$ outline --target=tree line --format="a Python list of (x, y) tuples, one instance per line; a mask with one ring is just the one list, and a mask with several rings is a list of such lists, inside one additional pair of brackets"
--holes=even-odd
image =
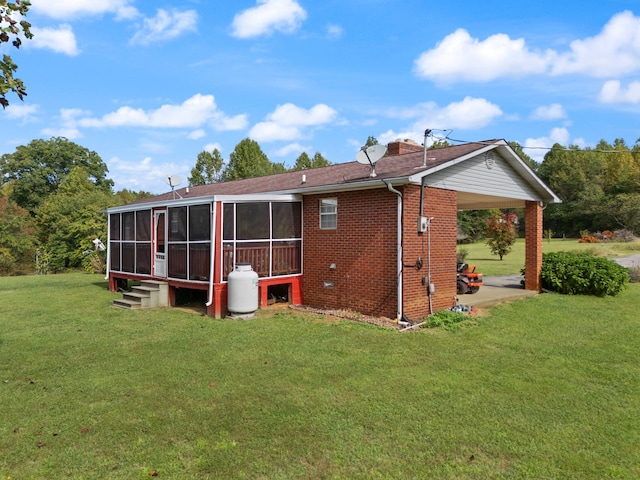
[[(137, 192), (125, 189), (114, 192), (114, 183), (108, 176), (108, 167), (98, 154), (63, 137), (55, 137), (48, 140), (37, 139), (24, 146), (18, 146), (14, 152), (0, 156), (0, 275), (54, 272), (83, 267), (90, 271), (103, 269), (104, 254), (95, 250), (94, 239), (107, 240), (107, 223), (103, 212), (107, 208), (128, 203), (153, 195), (144, 191)], [(286, 171), (284, 164), (271, 162), (255, 140), (244, 139), (235, 147), (227, 163), (223, 160), (218, 150), (200, 152), (189, 178), (190, 184), (194, 185), (266, 175)], [(292, 169), (299, 170), (329, 165), (328, 161), (318, 152), (312, 157), (303, 151)]]

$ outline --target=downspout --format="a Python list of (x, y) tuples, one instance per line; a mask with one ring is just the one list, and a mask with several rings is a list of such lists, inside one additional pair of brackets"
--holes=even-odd
[(400, 320), (403, 314), (403, 249), (402, 214), (403, 204), (402, 193), (396, 189), (389, 183), (387, 181), (383, 180), (389, 191), (396, 194), (398, 197), (397, 203), (398, 207), (397, 218), (397, 319)]
[(111, 255), (110, 242), (110, 214), (107, 214), (107, 223), (108, 221), (107, 230), (107, 242), (106, 246), (107, 250), (106, 263), (106, 269), (105, 280), (109, 280), (110, 268), (110, 259)]
[(216, 235), (216, 213), (217, 207), (215, 201), (212, 202), (211, 225), (212, 225), (211, 230), (210, 255), (209, 289), (208, 296), (208, 300), (205, 305), (207, 307), (211, 306), (213, 302), (214, 286), (215, 253)]

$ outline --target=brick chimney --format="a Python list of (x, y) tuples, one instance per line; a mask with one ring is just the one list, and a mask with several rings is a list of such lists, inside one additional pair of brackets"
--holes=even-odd
[(387, 155), (398, 155), (415, 152), (423, 152), (423, 146), (410, 139), (398, 139), (393, 142), (390, 142), (387, 146)]

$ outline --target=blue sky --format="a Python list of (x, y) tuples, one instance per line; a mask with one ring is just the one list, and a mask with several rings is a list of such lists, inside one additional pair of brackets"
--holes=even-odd
[(320, 153), (333, 163), (350, 162), (370, 134), (382, 143), (408, 137), (422, 144), (425, 128), (455, 140), (471, 141), (498, 138), (519, 142), (534, 159), (541, 160), (547, 148), (556, 143), (593, 147), (602, 139), (623, 138), (632, 146), (640, 135), (640, 1), (616, 0), (572, 2), (540, 1), (449, 2), (418, 0), (179, 0), (169, 3), (147, 0), (33, 0), (28, 16), (35, 37), (18, 50), (5, 44), (0, 53), (9, 53), (20, 67), (16, 75), (28, 86), (24, 103), (9, 95), (10, 107), (0, 113), (0, 155), (36, 139), (62, 136), (98, 153), (108, 166), (116, 191), (125, 188), (159, 193), (169, 190), (164, 180), (169, 173), (187, 179), (200, 151), (218, 148), (225, 160), (243, 137), (256, 139), (272, 161), (292, 166), (300, 152)]

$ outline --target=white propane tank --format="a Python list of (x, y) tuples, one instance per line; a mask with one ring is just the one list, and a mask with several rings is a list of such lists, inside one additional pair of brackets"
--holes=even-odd
[(241, 315), (251, 314), (257, 310), (259, 305), (258, 274), (252, 269), (251, 264), (238, 263), (235, 268), (228, 276), (228, 303), (227, 308), (231, 314), (243, 314)]

